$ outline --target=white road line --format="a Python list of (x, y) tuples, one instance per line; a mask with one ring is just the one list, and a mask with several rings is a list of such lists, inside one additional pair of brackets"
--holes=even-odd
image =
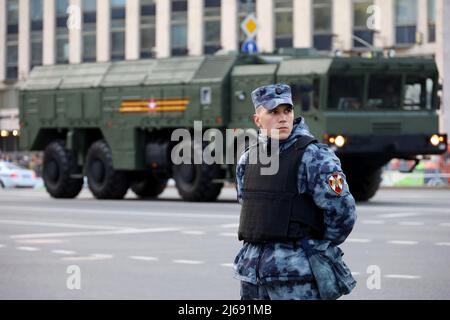
[(371, 239), (362, 239), (352, 238), (348, 238), (344, 241), (346, 242), (355, 243), (367, 243), (371, 242)]
[(234, 266), (234, 264), (232, 263), (223, 263), (219, 265), (225, 267), (229, 267), (233, 268)]
[(237, 237), (237, 233), (219, 233), (219, 236), (232, 237)]
[(184, 264), (193, 264), (191, 265), (203, 264), (204, 262), (204, 261), (188, 260), (184, 260), (180, 259), (182, 260), (173, 260), (173, 263)]
[(386, 278), (395, 279), (418, 279), (422, 278), (420, 276), (410, 275), (403, 275), (389, 274), (391, 275), (387, 275), (383, 276)]
[(206, 233), (203, 231), (187, 230), (188, 231), (184, 231), (180, 232), (183, 234), (190, 235), (203, 235)]
[(51, 213), (51, 212), (59, 214), (64, 213), (70, 214), (71, 213), (78, 215), (85, 214), (90, 216), (98, 214), (112, 216), (110, 215), (128, 216), (132, 215), (149, 217), (180, 218), (188, 218), (209, 219), (224, 220), (222, 219), (239, 220), (239, 214), (225, 214), (193, 213), (161, 212), (135, 211), (122, 209), (118, 210), (85, 209), (73, 209), (62, 207), (58, 208), (50, 207), (41, 208), (28, 206), (10, 206), (0, 205), (0, 209), (7, 209), (13, 211), (20, 211), (25, 213), (38, 212)]
[(68, 261), (90, 261), (101, 260), (110, 259), (114, 257), (113, 255), (107, 254), (94, 254), (87, 256), (69, 257), (62, 258), (61, 260)]
[(182, 229), (178, 228), (154, 228), (140, 229), (131, 228), (127, 229), (106, 231), (99, 231), (77, 232), (50, 233), (34, 234), (28, 234), (14, 235), (9, 238), (16, 239), (25, 239), (38, 238), (69, 237), (88, 236), (109, 235), (132, 234), (148, 233), (165, 232), (178, 231)]
[(238, 228), (239, 226), (239, 224), (235, 223), (231, 223), (233, 224), (223, 224), (219, 226), (222, 228)]
[(438, 242), (434, 244), (437, 246), (450, 246), (450, 242)]
[(129, 256), (129, 258), (134, 260), (151, 261), (156, 261), (160, 259), (156, 257), (142, 256)]
[(52, 250), (52, 253), (63, 255), (75, 255), (76, 253), (75, 251), (65, 250)]
[(3, 248), (7, 246), (3, 244), (0, 244), (0, 248)]
[(350, 273), (354, 276), (359, 276), (360, 274), (360, 272), (352, 272)]
[(57, 244), (66, 242), (66, 240), (56, 239), (27, 239), (23, 240), (16, 240), (17, 243), (24, 244)]
[(420, 214), (416, 213), (393, 213), (389, 214), (382, 214), (377, 216), (377, 217), (382, 218), (399, 218), (408, 217), (417, 216)]
[(381, 225), (386, 223), (386, 221), (380, 220), (362, 220), (361, 223), (364, 224), (372, 224)]
[(407, 245), (415, 245), (419, 243), (416, 241), (410, 241), (398, 240), (394, 240), (392, 241), (391, 241), (386, 242), (390, 244)]
[(125, 227), (110, 226), (98, 225), (94, 225), (74, 224), (62, 223), (44, 222), (16, 220), (2, 220), (4, 219), (0, 220), (0, 224), (21, 225), (39, 226), (48, 227), (72, 228), (85, 229), (107, 230), (122, 229), (127, 228)]
[(19, 250), (26, 251), (38, 251), (42, 250), (40, 248), (32, 247), (24, 247), (20, 246), (22, 247), (15, 247)]
[(420, 226), (424, 225), (424, 222), (420, 222), (408, 221), (403, 221), (405, 222), (400, 222), (397, 224), (404, 226)]

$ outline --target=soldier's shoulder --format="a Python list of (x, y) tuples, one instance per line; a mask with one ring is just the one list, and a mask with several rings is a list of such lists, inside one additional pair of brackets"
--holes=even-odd
[(313, 143), (308, 145), (305, 151), (302, 161), (307, 167), (315, 168), (315, 170), (323, 173), (328, 172), (341, 171), (341, 164), (339, 159), (336, 155), (333, 150), (330, 149), (328, 145), (321, 143)]

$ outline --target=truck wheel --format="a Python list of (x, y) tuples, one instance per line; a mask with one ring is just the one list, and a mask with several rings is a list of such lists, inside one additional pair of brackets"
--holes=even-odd
[(132, 182), (131, 187), (132, 191), (140, 198), (151, 198), (156, 197), (163, 192), (167, 185), (167, 179), (161, 179), (152, 174), (146, 174), (144, 178)]
[(381, 176), (382, 174), (382, 170), (383, 169), (379, 168), (371, 173), (367, 173), (365, 174), (361, 173), (357, 174), (353, 174), (349, 171), (348, 180), (350, 191), (354, 198), (358, 201), (367, 201), (374, 196), (379, 188), (380, 184), (382, 180)]
[(44, 152), (43, 167), (43, 177), (45, 188), (50, 195), (55, 198), (75, 198), (81, 191), (83, 184), (83, 179), (79, 178), (71, 178), (70, 175), (75, 173), (76, 165), (73, 154), (65, 148), (63, 141), (58, 140), (51, 143), (47, 146)]
[(223, 186), (223, 183), (214, 183), (213, 180), (223, 178), (223, 172), (219, 165), (215, 164), (210, 165), (204, 164), (182, 164), (173, 166), (173, 175), (178, 192), (184, 201), (205, 202), (215, 201), (219, 195)]
[(129, 187), (129, 181), (126, 173), (121, 171), (114, 170), (112, 158), (112, 153), (108, 145), (103, 141), (96, 141), (89, 149), (86, 158), (86, 170), (89, 188), (94, 196), (98, 199), (122, 199), (125, 195)]

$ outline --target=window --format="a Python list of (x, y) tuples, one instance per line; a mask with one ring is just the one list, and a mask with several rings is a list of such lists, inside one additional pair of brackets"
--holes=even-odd
[(416, 35), (417, 13), (417, 0), (396, 0), (395, 4), (396, 14), (396, 44), (414, 44), (416, 41)]
[(221, 0), (205, 0), (204, 5), (205, 5), (204, 12), (204, 54), (213, 54), (221, 48), (220, 42), (221, 28)]
[(125, 0), (111, 0), (111, 60), (125, 60)]
[(31, 64), (31, 69), (35, 66), (42, 65), (42, 55), (43, 45), (42, 47), (43, 37), (42, 29), (43, 23), (43, 0), (31, 0), (31, 8), (30, 12), (31, 16), (30, 44)]
[(326, 50), (330, 51), (332, 48), (332, 2), (328, 0), (314, 0), (313, 3), (313, 43), (314, 47), (318, 50)]
[(56, 63), (61, 64), (68, 63), (69, 53), (69, 47), (68, 34), (67, 23), (68, 15), (66, 11), (69, 5), (69, 0), (57, 0), (56, 3)]
[(83, 0), (83, 57), (83, 61), (87, 62), (91, 62), (96, 61), (96, 4), (97, 0)]
[(319, 99), (320, 95), (320, 80), (316, 78), (312, 82), (298, 83), (291, 83), (290, 85), (292, 94), (292, 98), (294, 103), (297, 108), (297, 105), (302, 112), (307, 112), (311, 110), (315, 110), (319, 109), (320, 103)]
[(241, 28), (241, 25), (245, 18), (251, 13), (255, 13), (255, 0), (250, 0), (249, 2), (246, 0), (239, 0), (238, 15), (238, 20), (239, 26), (238, 24), (239, 32), (239, 48), (242, 48), (243, 43), (247, 40), (247, 37), (244, 32)]
[(155, 57), (155, 36), (156, 38), (155, 31), (155, 0), (141, 0), (141, 30), (140, 34), (141, 40), (141, 50), (140, 54), (141, 58), (150, 58)]
[(369, 18), (369, 14), (367, 13), (367, 9), (373, 4), (373, 0), (353, 0), (353, 34), (355, 37), (353, 40), (353, 47), (356, 48), (368, 47), (364, 42), (368, 43), (369, 45), (373, 45), (373, 30), (369, 29), (367, 25), (367, 22)]
[(171, 0), (171, 52), (172, 56), (186, 55), (188, 53), (187, 46), (187, 0)]
[(405, 93), (403, 105), (403, 110), (409, 110), (432, 109), (433, 79), (421, 76), (407, 76), (405, 86)]
[(18, 76), (18, 0), (8, 0), (6, 4), (7, 6), (7, 19), (6, 52), (6, 80), (16, 80)]
[(381, 110), (392, 109), (399, 109), (400, 107), (402, 80), (400, 75), (372, 75), (369, 80), (369, 88), (367, 105), (367, 109)]
[(275, 0), (275, 37), (275, 47), (276, 49), (289, 47), (293, 47), (293, 0)]
[(328, 108), (340, 110), (359, 110), (362, 108), (363, 100), (364, 76), (340, 76), (334, 75), (330, 77), (329, 90), (328, 104)]
[(434, 0), (428, 0), (427, 3), (428, 27), (428, 42), (435, 42), (436, 40), (436, 1)]

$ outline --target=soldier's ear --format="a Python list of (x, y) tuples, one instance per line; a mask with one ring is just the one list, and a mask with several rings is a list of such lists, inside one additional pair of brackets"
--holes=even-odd
[(258, 114), (254, 114), (253, 116), (253, 120), (255, 124), (258, 128), (261, 128), (260, 122), (260, 118)]

